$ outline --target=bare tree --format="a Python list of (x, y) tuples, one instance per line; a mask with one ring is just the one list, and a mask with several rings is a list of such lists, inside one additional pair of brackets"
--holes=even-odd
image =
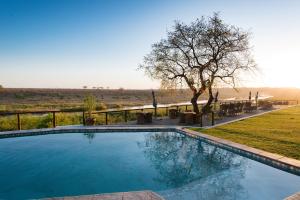
[(198, 19), (188, 25), (176, 21), (173, 30), (168, 32), (167, 39), (162, 39), (160, 42), (153, 44), (151, 53), (144, 57), (144, 63), (140, 66), (150, 77), (161, 80), (162, 87), (176, 87), (178, 86), (190, 88), (193, 94), (191, 101), (194, 112), (199, 113), (197, 102), (198, 98), (207, 90), (209, 91), (209, 99), (207, 104), (203, 109), (207, 108), (213, 100), (212, 89), (213, 85), (219, 80), (228, 84), (234, 85), (239, 72), (251, 70), (255, 65), (251, 57), (249, 43), (248, 45), (249, 33), (245, 32), (234, 26), (225, 24), (216, 13), (211, 17)]
[(211, 63), (204, 72), (206, 73), (209, 78), (207, 86), (209, 96), (207, 104), (203, 108), (204, 111), (209, 109), (214, 99), (212, 91), (212, 88), (216, 82), (221, 82), (235, 87), (236, 81), (239, 77), (241, 71), (248, 72), (255, 70), (256, 66), (254, 61), (251, 55), (251, 49), (249, 45), (249, 33), (243, 31), (239, 28), (234, 26), (225, 24), (219, 17), (216, 13), (210, 20), (210, 26), (208, 26), (207, 33), (203, 38), (204, 43), (210, 57)]

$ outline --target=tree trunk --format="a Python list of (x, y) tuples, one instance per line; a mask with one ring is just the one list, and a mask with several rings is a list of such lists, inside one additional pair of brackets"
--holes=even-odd
[(198, 98), (200, 95), (200, 93), (194, 93), (193, 98), (192, 96), (191, 102), (193, 107), (193, 111), (197, 114), (199, 114), (200, 113), (197, 102)]
[(211, 110), (210, 107), (211, 109), (211, 105), (214, 99), (212, 91), (212, 89), (213, 88), (209, 87), (209, 97), (207, 103), (206, 103), (204, 107), (203, 105), (202, 112), (202, 113), (206, 113)]

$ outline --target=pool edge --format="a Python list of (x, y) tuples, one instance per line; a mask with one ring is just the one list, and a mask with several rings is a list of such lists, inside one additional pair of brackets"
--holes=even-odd
[(124, 199), (131, 200), (142, 200), (140, 199), (147, 200), (166, 200), (158, 194), (150, 190), (146, 190), (142, 191), (137, 191), (121, 192), (109, 193), (105, 193), (89, 195), (69, 196), (61, 197), (57, 197), (43, 198), (39, 200), (67, 200), (65, 199), (72, 200), (106, 200), (110, 199), (117, 200), (126, 200)]
[(300, 160), (295, 159), (286, 157), (281, 155), (272, 153), (245, 145), (237, 143), (227, 140), (212, 136), (195, 131), (183, 127), (181, 128), (176, 128), (178, 132), (180, 132), (191, 137), (203, 140), (210, 144), (214, 145), (238, 154), (248, 158), (262, 163), (275, 168), (294, 174), (300, 176)]

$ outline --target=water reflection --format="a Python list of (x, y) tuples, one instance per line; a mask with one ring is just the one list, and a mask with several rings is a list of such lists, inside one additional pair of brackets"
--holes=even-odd
[(95, 133), (84, 133), (83, 135), (88, 139), (90, 144), (91, 144), (92, 141), (95, 137), (96, 136)]
[(233, 153), (205, 143), (201, 141), (190, 138), (177, 133), (152, 133), (145, 136), (145, 142), (137, 144), (142, 148), (146, 158), (150, 160), (153, 166), (157, 171), (159, 175), (154, 179), (157, 181), (165, 184), (170, 188), (175, 188), (169, 190), (160, 192), (166, 199), (218, 199), (218, 195), (222, 199), (238, 199), (242, 198), (246, 199), (247, 194), (245, 190), (242, 186), (239, 181), (244, 177), (247, 161), (246, 159)]

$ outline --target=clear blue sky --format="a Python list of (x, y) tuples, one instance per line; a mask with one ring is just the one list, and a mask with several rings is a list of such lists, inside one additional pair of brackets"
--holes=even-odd
[(174, 20), (189, 22), (204, 15), (210, 15), (214, 12), (220, 12), (223, 19), (228, 23), (234, 24), (252, 32), (251, 44), (254, 48), (254, 54), (261, 71), (257, 76), (244, 78), (242, 86), (283, 86), (300, 87), (299, 68), (298, 58), (300, 53), (300, 1), (296, 0), (259, 0), (237, 1), (226, 0), (222, 1), (180, 0), (27, 0), (0, 0), (0, 83), (5, 87), (43, 87), (66, 88), (80, 88), (85, 85), (90, 86), (100, 86), (114, 88), (157, 88), (160, 84), (144, 76), (143, 72), (136, 70), (144, 55), (150, 51), (151, 44), (166, 36), (166, 30), (172, 27)]

